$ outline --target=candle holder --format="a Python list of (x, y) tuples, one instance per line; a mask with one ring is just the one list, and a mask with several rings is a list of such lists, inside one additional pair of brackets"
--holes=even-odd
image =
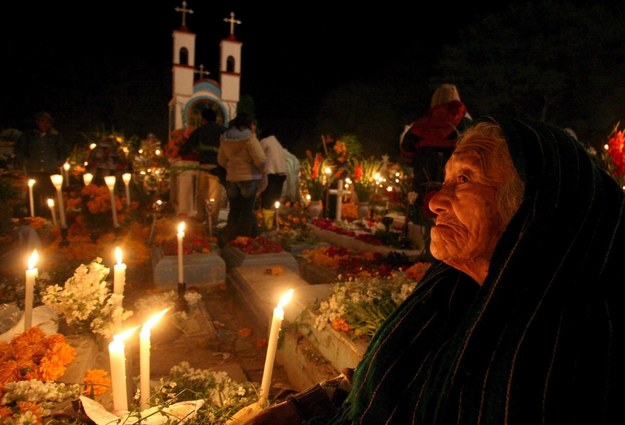
[(176, 303), (176, 309), (177, 311), (181, 311), (188, 312), (188, 304), (184, 296), (186, 292), (186, 283), (184, 282), (180, 283), (179, 281), (177, 290), (178, 296)]

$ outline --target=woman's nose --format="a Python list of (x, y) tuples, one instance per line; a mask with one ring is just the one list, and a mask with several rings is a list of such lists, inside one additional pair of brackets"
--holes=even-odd
[(438, 215), (446, 211), (449, 209), (449, 196), (448, 194), (449, 188), (443, 186), (431, 197), (428, 206), (431, 212)]

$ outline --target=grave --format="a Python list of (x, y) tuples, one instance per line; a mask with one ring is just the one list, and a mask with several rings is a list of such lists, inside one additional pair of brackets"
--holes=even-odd
[(275, 253), (255, 254), (247, 254), (235, 247), (227, 246), (222, 251), (222, 255), (228, 271), (232, 270), (234, 268), (244, 266), (262, 266), (266, 267), (281, 266), (297, 271), (298, 269), (298, 265), (292, 253), (285, 251)]
[[(184, 279), (187, 286), (211, 287), (216, 286), (225, 282), (226, 268), (224, 260), (215, 251), (207, 254), (199, 253), (195, 253), (183, 256), (184, 272)], [(156, 246), (152, 246), (152, 256), (153, 278), (154, 284), (161, 289), (173, 289), (177, 287), (178, 279), (178, 255), (164, 255), (162, 248)]]

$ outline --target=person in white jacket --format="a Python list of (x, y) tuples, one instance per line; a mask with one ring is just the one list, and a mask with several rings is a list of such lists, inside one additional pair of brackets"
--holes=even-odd
[[(260, 141), (262, 147), (267, 158), (266, 167), (266, 171), (267, 183), (260, 196), (261, 205), (263, 216), (273, 216), (276, 202), (281, 200), (284, 184), (287, 178), (286, 156), (284, 148), (277, 138), (273, 133), (265, 131)], [(266, 224), (271, 223), (269, 219)]]

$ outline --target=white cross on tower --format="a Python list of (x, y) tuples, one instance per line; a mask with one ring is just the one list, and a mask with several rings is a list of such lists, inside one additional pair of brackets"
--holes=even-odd
[(239, 24), (243, 23), (239, 20), (237, 20), (234, 18), (235, 16), (234, 12), (231, 12), (229, 18), (224, 18), (224, 22), (226, 22), (230, 23), (230, 35), (234, 35), (234, 26), (235, 24)]
[(186, 1), (182, 1), (182, 7), (177, 7), (176, 6), (175, 11), (183, 13), (182, 14), (182, 27), (186, 27), (186, 14), (193, 14), (194, 12), (193, 10), (189, 9), (187, 9), (187, 5)]
[(209, 75), (210, 73), (209, 71), (205, 71), (204, 69), (204, 65), (202, 64), (199, 65), (199, 70), (195, 70), (194, 72), (199, 75), (200, 80), (202, 78), (206, 75)]

